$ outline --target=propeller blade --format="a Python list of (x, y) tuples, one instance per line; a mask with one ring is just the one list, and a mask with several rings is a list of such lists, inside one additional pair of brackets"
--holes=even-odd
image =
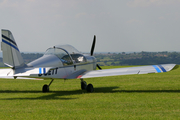
[(91, 53), (90, 53), (92, 57), (93, 55), (95, 46), (96, 40), (96, 36), (94, 34), (94, 37), (91, 49)]
[(96, 66), (100, 69), (98, 70), (102, 70), (102, 69), (97, 63)]

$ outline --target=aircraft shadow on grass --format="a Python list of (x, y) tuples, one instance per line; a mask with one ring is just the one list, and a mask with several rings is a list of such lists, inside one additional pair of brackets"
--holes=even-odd
[[(18, 91), (6, 90), (4, 91), (0, 91), (0, 93), (15, 93), (13, 94), (20, 93), (41, 93), (43, 94), (41, 95), (43, 96), (37, 97), (22, 97), (24, 96), (17, 98), (0, 98), (0, 100), (51, 100), (55, 99), (66, 100), (77, 99), (79, 98), (74, 98), (70, 96), (73, 95), (77, 95), (84, 94), (88, 94), (84, 89), (84, 91), (80, 90), (64, 91), (52, 91), (48, 93), (44, 93), (41, 92), (43, 91)], [(98, 87), (96, 88), (94, 93), (119, 93), (117, 92), (122, 93), (180, 93), (180, 90), (115, 90), (120, 87)], [(92, 93), (91, 93), (90, 94), (94, 94)]]

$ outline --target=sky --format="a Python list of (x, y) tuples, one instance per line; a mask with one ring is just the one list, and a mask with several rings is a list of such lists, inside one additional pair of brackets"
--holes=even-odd
[(44, 52), (48, 48), (55, 45), (70, 44), (82, 52), (90, 52), (94, 34), (96, 36), (96, 43), (95, 52), (134, 52), (147, 51), (151, 52), (160, 51), (180, 51), (180, 0), (0, 0), (0, 29), (7, 29), (11, 31), (21, 52)]

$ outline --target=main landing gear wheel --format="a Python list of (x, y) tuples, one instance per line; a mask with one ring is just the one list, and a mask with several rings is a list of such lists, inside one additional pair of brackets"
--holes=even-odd
[(86, 89), (88, 93), (89, 91), (91, 94), (94, 90), (94, 89), (92, 84), (88, 84)]
[(85, 90), (90, 93), (90, 92), (94, 92), (94, 89), (92, 84), (88, 84), (87, 86), (86, 80), (85, 82), (82, 78), (81, 80), (81, 89), (84, 90)]
[(49, 85), (45, 84), (42, 89), (43, 92), (46, 93), (44, 92), (49, 92)]
[(87, 84), (86, 81), (81, 81), (81, 89), (84, 90), (87, 88)]

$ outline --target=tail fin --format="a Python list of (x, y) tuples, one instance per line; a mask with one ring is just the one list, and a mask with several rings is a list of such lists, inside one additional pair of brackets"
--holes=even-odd
[(1, 49), (3, 52), (3, 61), (5, 65), (9, 65), (8, 66), (13, 68), (13, 69), (21, 67), (23, 67), (25, 64), (20, 52), (14, 38), (12, 34), (9, 30), (3, 30), (2, 28), (2, 36)]

